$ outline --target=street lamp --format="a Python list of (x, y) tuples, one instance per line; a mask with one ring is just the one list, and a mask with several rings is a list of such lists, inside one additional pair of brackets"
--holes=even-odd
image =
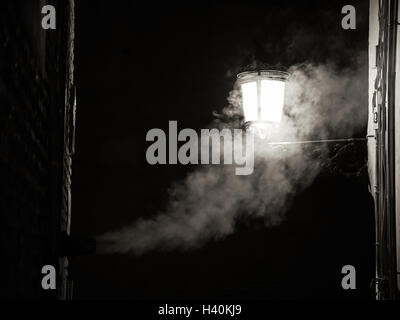
[(237, 81), (241, 88), (242, 96), (242, 104), (245, 121), (245, 128), (254, 131), (263, 139), (267, 138), (269, 145), (282, 145), (303, 144), (343, 142), (365, 141), (367, 138), (320, 139), (318, 140), (294, 141), (271, 141), (271, 137), (273, 136), (274, 130), (278, 128), (282, 118), (285, 95), (285, 88), (286, 82), (289, 77), (289, 73), (277, 70), (261, 70), (257, 71), (248, 71), (237, 74)]
[(243, 72), (237, 75), (239, 86), (240, 84), (242, 95), (242, 104), (246, 128), (255, 129), (260, 133), (265, 133), (271, 128), (277, 127), (281, 121), (283, 110), (285, 94), (285, 83), (289, 76), (290, 75), (286, 72), (275, 70), (262, 70), (258, 71), (253, 71)]

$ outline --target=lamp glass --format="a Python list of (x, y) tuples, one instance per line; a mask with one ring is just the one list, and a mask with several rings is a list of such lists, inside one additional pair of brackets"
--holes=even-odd
[[(260, 99), (260, 117), (257, 121), (262, 121), (280, 123), (282, 116), (284, 103), (285, 83), (284, 81), (266, 79), (262, 79), (260, 86), (261, 86), (260, 91), (261, 96)], [(252, 121), (251, 119), (247, 121)]]
[(258, 92), (257, 83), (255, 80), (254, 82), (250, 82), (244, 83), (241, 86), (242, 92), (243, 110), (246, 121), (258, 121)]

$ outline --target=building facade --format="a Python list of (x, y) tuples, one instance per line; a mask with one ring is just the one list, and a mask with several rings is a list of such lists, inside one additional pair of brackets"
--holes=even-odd
[(400, 33), (399, 24), (400, 10), (398, 0), (370, 0), (369, 39), (369, 110), (368, 133), (368, 149), (370, 184), (375, 203), (376, 247), (376, 276), (375, 280), (376, 298), (382, 300), (399, 298), (400, 278)]
[[(74, 0), (56, 0), (51, 2), (56, 10), (56, 29), (43, 29), (42, 24), (43, 14), (42, 9), (47, 3), (42, 0), (18, 1), (1, 1), (0, 6), (0, 215), (0, 245), (1, 277), (0, 296), (10, 298), (68, 298), (71, 294), (68, 276), (68, 258), (59, 256), (59, 239), (65, 234), (69, 234), (71, 218), (71, 169), (74, 146), (76, 97), (73, 74), (74, 62)], [(43, 290), (41, 283), (43, 275), (41, 271), (44, 265), (53, 265), (57, 272), (57, 285), (55, 290)]]

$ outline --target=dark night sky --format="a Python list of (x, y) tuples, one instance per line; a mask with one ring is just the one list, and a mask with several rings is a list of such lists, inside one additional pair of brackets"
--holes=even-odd
[[(145, 159), (147, 131), (152, 128), (167, 128), (169, 120), (178, 120), (179, 126), (197, 129), (205, 127), (213, 119), (212, 110), (222, 110), (235, 79), (235, 74), (255, 56), (264, 63), (289, 66), (306, 61), (321, 62), (332, 61), (341, 66), (351, 65), (355, 53), (368, 52), (368, 1), (285, 1), (248, 3), (209, 2), (198, 1), (193, 4), (150, 3), (145, 6), (126, 1), (78, 1), (76, 7), (76, 82), (78, 87), (77, 150), (73, 166), (73, 197), (72, 234), (94, 236), (126, 224), (140, 217), (148, 217), (163, 209), (167, 201), (166, 191), (171, 182), (184, 177), (191, 168), (180, 166), (149, 166)], [(119, 256), (87, 256), (72, 259), (75, 298), (335, 298), (343, 299), (370, 298), (369, 283), (374, 275), (374, 259), (373, 202), (369, 195), (365, 178), (348, 178), (323, 171), (310, 188), (296, 198), (283, 225), (269, 229), (255, 223), (242, 224), (236, 233), (219, 242), (211, 242), (201, 249), (187, 252), (151, 253), (141, 257)], [(342, 265), (353, 264), (357, 270), (357, 291), (343, 291), (340, 286)], [(341, 28), (341, 7), (351, 3), (357, 8), (357, 30), (346, 31)]]

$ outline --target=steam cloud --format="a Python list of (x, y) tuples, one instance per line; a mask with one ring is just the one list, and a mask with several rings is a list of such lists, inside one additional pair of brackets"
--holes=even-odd
[[(279, 225), (285, 218), (285, 212), (291, 204), (292, 196), (308, 187), (321, 169), (328, 156), (327, 146), (319, 145), (318, 159), (300, 145), (271, 147), (261, 140), (255, 142), (255, 166), (253, 174), (248, 176), (236, 176), (232, 166), (200, 166), (183, 180), (172, 185), (169, 191), (169, 203), (166, 210), (150, 219), (141, 219), (124, 228), (106, 233), (98, 237), (101, 252), (139, 255), (154, 250), (186, 250), (198, 248), (208, 241), (220, 240), (234, 232), (236, 223), (239, 217), (252, 218), (256, 217), (264, 219), (266, 227)], [(286, 87), (285, 114), (279, 139), (283, 141), (350, 137), (365, 126), (367, 118), (366, 100), (363, 80), (366, 72), (365, 64), (359, 62), (351, 69), (339, 69), (333, 64), (303, 64), (292, 66), (289, 70), (291, 75)], [(240, 89), (235, 87), (228, 97), (229, 105), (222, 112), (225, 121), (216, 120), (210, 127), (240, 127)]]

